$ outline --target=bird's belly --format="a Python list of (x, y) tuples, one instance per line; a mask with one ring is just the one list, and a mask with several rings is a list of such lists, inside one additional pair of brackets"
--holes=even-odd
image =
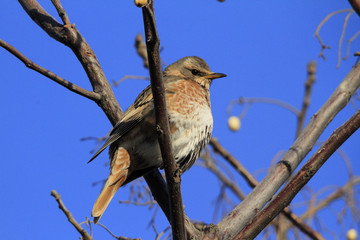
[(193, 112), (192, 115), (186, 118), (179, 116), (175, 113), (171, 113), (170, 120), (170, 125), (175, 127), (171, 128), (172, 143), (174, 156), (177, 161), (181, 161), (187, 157), (192, 154), (195, 155), (191, 158), (197, 158), (204, 145), (208, 142), (212, 131), (213, 125), (213, 120), (210, 108), (201, 108)]

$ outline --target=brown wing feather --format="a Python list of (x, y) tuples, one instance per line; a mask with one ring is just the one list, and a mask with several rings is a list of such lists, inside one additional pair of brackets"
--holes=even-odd
[(144, 112), (147, 113), (151, 111), (145, 111), (145, 108), (152, 107), (152, 104), (148, 104), (152, 101), (152, 94), (150, 86), (146, 87), (138, 96), (133, 104), (127, 109), (119, 123), (115, 126), (111, 132), (109, 137), (104, 144), (93, 156), (88, 162), (88, 163), (95, 159), (100, 153), (113, 143), (119, 139), (130, 130), (140, 123), (144, 117)]
[(130, 156), (125, 148), (120, 148), (116, 150), (111, 166), (111, 171), (109, 176), (100, 194), (95, 203), (92, 211), (92, 215), (94, 218), (94, 222), (97, 223), (106, 209), (111, 200), (116, 192), (122, 185), (125, 181), (127, 177), (128, 173), (128, 169), (130, 165)]

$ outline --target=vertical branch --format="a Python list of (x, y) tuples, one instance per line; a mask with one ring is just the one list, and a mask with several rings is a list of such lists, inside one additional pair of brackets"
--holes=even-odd
[(161, 150), (168, 187), (170, 195), (170, 200), (171, 222), (174, 240), (182, 239), (186, 239), (184, 219), (184, 214), (181, 193), (181, 187), (180, 168), (176, 165), (172, 150), (171, 139), (170, 135), (168, 118), (165, 99), (165, 88), (163, 83), (161, 66), (160, 61), (159, 47), (160, 43), (156, 27), (153, 4), (151, 1), (151, 4), (142, 8), (145, 31), (150, 74), (151, 80), (151, 85), (155, 108), (156, 121), (159, 143)]
[(310, 98), (312, 89), (312, 85), (313, 85), (316, 79), (315, 75), (316, 69), (316, 62), (312, 61), (307, 65), (307, 69), (308, 77), (305, 83), (305, 95), (303, 101), (302, 108), (300, 112), (297, 116), (298, 116), (298, 121), (296, 133), (296, 139), (299, 135), (303, 128), (307, 111), (310, 104)]

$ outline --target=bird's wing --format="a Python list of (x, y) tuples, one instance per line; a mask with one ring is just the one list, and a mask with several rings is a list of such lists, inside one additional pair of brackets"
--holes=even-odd
[[(93, 156), (88, 162), (88, 163), (95, 159), (96, 157), (110, 145), (119, 139), (130, 130), (133, 128), (143, 120), (146, 114), (152, 114), (153, 104), (149, 104), (153, 101), (151, 90), (149, 86), (143, 90), (136, 99), (134, 103), (127, 109), (119, 123), (115, 126), (111, 132), (109, 137), (104, 144)], [(149, 107), (151, 109), (145, 109)]]

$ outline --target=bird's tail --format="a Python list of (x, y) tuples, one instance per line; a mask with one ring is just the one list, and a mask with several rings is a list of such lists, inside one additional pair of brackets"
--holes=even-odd
[(97, 223), (106, 209), (114, 195), (117, 191), (123, 184), (127, 178), (129, 165), (130, 165), (130, 157), (127, 151), (123, 148), (119, 148), (115, 153), (113, 159), (110, 174), (104, 186), (93, 207), (92, 213), (92, 217), (94, 217), (94, 222)]

